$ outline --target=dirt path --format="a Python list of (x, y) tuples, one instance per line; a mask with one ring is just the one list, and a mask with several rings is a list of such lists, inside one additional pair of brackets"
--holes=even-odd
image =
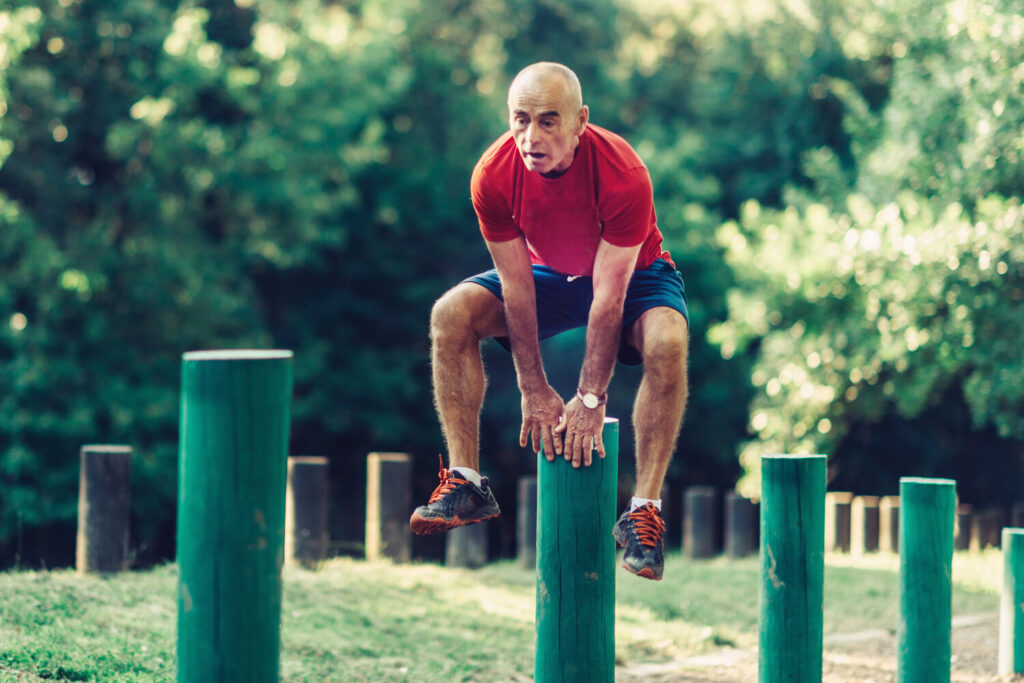
[[(823, 682), (828, 683), (889, 683), (896, 680), (897, 636), (881, 629), (851, 634), (834, 635), (825, 638), (823, 662)], [(758, 659), (756, 650), (723, 649), (715, 652), (666, 663), (620, 667), (616, 673), (616, 683), (750, 683), (757, 680)], [(997, 674), (998, 628), (998, 613), (953, 618), (952, 638), (952, 683), (983, 683), (1013, 681), (1024, 681), (1024, 676), (1001, 676)]]

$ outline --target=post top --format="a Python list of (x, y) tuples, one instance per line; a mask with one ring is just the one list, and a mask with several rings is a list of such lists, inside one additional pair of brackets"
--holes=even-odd
[(823, 454), (774, 454), (766, 455), (768, 454), (762, 456), (763, 459), (824, 459), (828, 457)]
[(370, 459), (375, 460), (391, 462), (402, 462), (409, 461), (411, 457), (409, 453), (395, 452), (371, 452), (367, 455)]
[(324, 465), (328, 464), (328, 458), (324, 456), (288, 456), (288, 462), (294, 464), (305, 464)]
[(604, 423), (606, 424), (617, 423), (619, 422), (618, 418), (612, 417), (607, 417), (607, 415), (604, 419)]
[(955, 486), (956, 481), (952, 479), (938, 478), (914, 477), (900, 477), (900, 485), (905, 484), (918, 485), (923, 484), (927, 485), (950, 486)]
[(217, 350), (202, 350), (186, 352), (182, 356), (183, 360), (190, 361), (219, 360), (253, 360), (276, 359), (288, 359), (293, 357), (293, 352), (289, 350), (273, 349), (221, 349)]
[(81, 446), (81, 451), (84, 452), (115, 453), (120, 454), (132, 454), (132, 447), (128, 445), (112, 444), (87, 444)]

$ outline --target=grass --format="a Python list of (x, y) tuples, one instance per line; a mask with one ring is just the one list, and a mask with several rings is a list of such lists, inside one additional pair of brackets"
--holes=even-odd
[[(430, 564), (395, 565), (336, 558), (318, 572), (285, 571), (282, 616), (281, 677), (283, 681), (406, 682), (456, 681), (483, 682), (532, 680), (535, 575), (507, 561), (475, 571), (450, 569)], [(79, 577), (71, 570), (0, 573), (0, 681), (173, 681), (174, 675), (176, 569), (173, 565), (110, 577)], [(758, 559), (691, 561), (677, 554), (668, 556), (665, 581), (654, 583), (617, 573), (617, 659), (624, 664), (663, 661), (727, 646), (756, 648)], [(826, 567), (824, 624), (826, 634), (884, 628), (895, 632), (898, 624), (898, 560), (890, 555), (863, 557), (829, 556)], [(998, 609), (1002, 561), (998, 550), (955, 555), (953, 615), (991, 613)]]

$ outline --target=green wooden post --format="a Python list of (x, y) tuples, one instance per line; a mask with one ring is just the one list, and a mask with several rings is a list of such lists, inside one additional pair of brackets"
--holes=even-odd
[(286, 470), (292, 383), (292, 351), (196, 351), (183, 355), (180, 425), (177, 554), (179, 568), (177, 640), (178, 682), (185, 683), (278, 682), (281, 573), (283, 560)]
[(603, 460), (595, 455), (592, 466), (575, 469), (560, 455), (549, 463), (542, 452), (538, 457), (537, 514), (537, 593), (535, 679), (538, 683), (563, 682), (613, 683), (615, 676), (614, 610), (615, 576), (615, 544), (611, 532), (617, 518), (618, 420), (606, 417), (603, 434), (606, 456)]
[(939, 683), (951, 681), (951, 618), (953, 531), (956, 493), (954, 480), (904, 477), (900, 479), (901, 506), (899, 535), (900, 555), (900, 597), (901, 621), (899, 630), (897, 680), (902, 683)]
[(998, 673), (1003, 674), (1024, 673), (1024, 528), (1003, 528), (1002, 533), (1002, 550), (1004, 561), (1003, 586), (1001, 601), (998, 659)]
[(761, 510), (761, 573), (759, 603), (759, 679), (762, 683), (779, 682), (819, 683), (822, 679), (823, 645), (823, 599), (826, 455), (773, 455), (761, 457), (762, 489)]

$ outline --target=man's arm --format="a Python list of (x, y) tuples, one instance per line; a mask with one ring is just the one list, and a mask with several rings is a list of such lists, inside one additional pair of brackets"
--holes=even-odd
[(543, 367), (538, 336), (535, 290), (531, 263), (524, 237), (504, 242), (486, 242), (501, 280), (506, 322), (512, 354), (522, 398), (523, 417), (519, 445), (526, 448), (531, 432), (533, 452), (539, 452), (542, 441), (548, 460), (553, 460), (555, 453), (562, 454), (562, 436), (554, 430), (561, 420), (564, 412), (564, 403), (547, 381)]
[[(595, 259), (593, 278), (594, 298), (589, 315), (586, 339), (586, 348), (579, 384), (581, 390), (601, 395), (606, 392), (612, 376), (621, 336), (623, 306), (628, 286), (634, 270), (641, 246), (619, 247), (601, 240)], [(576, 397), (566, 405), (566, 419), (557, 427), (557, 432), (564, 433), (565, 445), (563, 451), (566, 459), (572, 459), (573, 466), (590, 465), (592, 461), (592, 444), (596, 445), (600, 458), (605, 456), (602, 434), (605, 410), (603, 405), (595, 409), (587, 409)]]

